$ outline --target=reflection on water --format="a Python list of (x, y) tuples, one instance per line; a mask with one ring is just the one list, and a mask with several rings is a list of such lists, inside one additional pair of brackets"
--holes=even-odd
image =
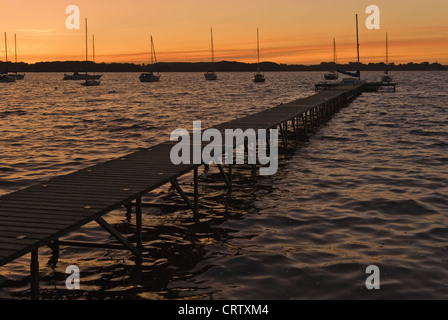
[[(395, 94), (363, 94), (311, 137), (281, 159), (278, 173), (271, 177), (253, 177), (248, 166), (235, 169), (234, 191), (229, 195), (216, 167), (200, 175), (201, 223), (195, 224), (189, 211), (171, 207), (144, 208), (144, 264), (136, 266), (130, 253), (123, 251), (62, 247), (57, 265), (51, 266), (51, 249), (41, 248), (42, 297), (46, 299), (211, 299), (396, 298), (448, 298), (448, 223), (448, 162), (446, 73), (395, 73), (395, 79), (401, 84)], [(25, 82), (2, 87), (0, 107), (0, 194), (5, 194), (58, 174), (62, 174), (167, 140), (171, 130), (180, 127), (190, 128), (193, 120), (202, 120), (205, 127), (312, 94), (312, 85), (323, 76), (319, 73), (272, 73), (265, 84), (257, 85), (250, 82), (251, 73), (228, 73), (220, 75), (219, 82), (202, 81), (202, 74), (164, 74), (162, 82), (155, 84), (140, 84), (135, 74), (126, 74), (128, 82), (107, 73), (100, 88), (81, 88), (75, 83), (62, 82), (59, 75), (29, 74)], [(28, 258), (24, 257), (0, 269), (0, 297), (28, 298)], [(90, 224), (68, 236), (70, 240), (114, 242), (98, 226)], [(127, 220), (124, 209), (108, 214), (107, 220), (131, 240), (134, 233), (134, 220)], [(81, 291), (65, 290), (65, 267), (73, 263), (81, 268)], [(372, 263), (381, 268), (381, 290), (369, 291), (365, 288), (365, 269)], [(161, 203), (182, 204), (172, 189), (162, 188), (148, 195), (146, 200)], [(188, 175), (180, 180), (186, 192), (192, 192), (192, 177)], [(370, 73), (369, 78), (379, 77), (380, 73)]]

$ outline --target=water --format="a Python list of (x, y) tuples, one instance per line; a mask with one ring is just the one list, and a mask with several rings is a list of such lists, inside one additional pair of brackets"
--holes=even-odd
[[(144, 208), (144, 264), (137, 268), (130, 253), (103, 249), (61, 248), (60, 259), (55, 265), (49, 249), (41, 248), (40, 253), (42, 299), (229, 299), (293, 299), (448, 298), (448, 153), (447, 72), (397, 72), (392, 75), (399, 84), (396, 93), (365, 93), (341, 111), (307, 141), (296, 146), (295, 151), (280, 159), (280, 170), (275, 176), (253, 178), (248, 168), (235, 169), (234, 191), (229, 196), (217, 171), (201, 172), (200, 183), (202, 222), (194, 225), (191, 212), (168, 208)], [(158, 84), (140, 84), (136, 74), (105, 74), (101, 87), (85, 88), (74, 82), (61, 82), (61, 74), (27, 74), (25, 81), (1, 86), (0, 108), (0, 194), (6, 194), (59, 174), (63, 174), (167, 140), (172, 129), (183, 127), (191, 130), (192, 121), (201, 120), (206, 127), (312, 94), (312, 84), (322, 79), (322, 73), (266, 73), (266, 84), (252, 84), (250, 73), (222, 73), (218, 82), (206, 82), (200, 74), (166, 73)], [(29, 293), (29, 258), (26, 256), (0, 268), (0, 298), (27, 298)], [(68, 239), (113, 243), (112, 239), (93, 223), (69, 235)], [(117, 210), (106, 217), (121, 233), (131, 237), (134, 231), (134, 220), (128, 221), (123, 211)], [(73, 263), (81, 268), (81, 291), (68, 291), (65, 287), (65, 268)], [(381, 269), (381, 290), (368, 291), (365, 287), (365, 268), (372, 263)], [(160, 188), (149, 195), (146, 201), (181, 203), (169, 188)], [(186, 191), (191, 192), (191, 176), (187, 175), (181, 181)], [(366, 73), (367, 79), (379, 79), (380, 73)]]

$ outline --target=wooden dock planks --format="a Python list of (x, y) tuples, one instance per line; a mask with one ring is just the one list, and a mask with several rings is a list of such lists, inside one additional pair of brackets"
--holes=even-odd
[[(170, 159), (170, 152), (175, 142), (166, 142), (122, 157), (89, 167), (67, 175), (56, 177), (47, 181), (13, 193), (0, 197), (0, 266), (10, 262), (45, 245), (114, 210), (169, 182), (197, 168), (200, 165), (173, 165)], [(328, 101), (342, 97), (345, 99), (353, 89), (339, 89), (319, 92), (312, 96), (287, 103), (250, 115), (223, 123), (214, 127), (224, 134), (226, 129), (270, 129), (295, 118)]]

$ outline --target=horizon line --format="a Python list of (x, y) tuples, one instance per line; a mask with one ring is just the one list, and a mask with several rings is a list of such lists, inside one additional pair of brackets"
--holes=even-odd
[[(260, 61), (260, 63), (266, 63), (279, 65), (294, 66), (318, 66), (322, 64), (330, 64), (341, 65), (358, 64), (357, 61), (350, 61), (346, 63), (335, 63), (332, 61), (322, 61), (316, 64), (285, 63), (270, 61)], [(30, 65), (42, 63), (86, 63), (86, 60), (54, 60), (50, 61), (49, 60), (45, 61), (27, 62), (20, 61), (16, 62), (10, 61), (0, 61), (1, 64), (25, 64)], [(434, 62), (427, 61), (417, 62), (410, 61), (398, 63), (391, 62), (387, 65), (394, 66), (410, 64), (438, 64), (442, 66), (448, 66), (448, 64), (444, 64), (436, 61)], [(158, 62), (153, 65), (162, 64), (177, 64), (181, 63), (188, 64), (211, 64), (211, 61), (171, 61), (167, 62)], [(95, 62), (96, 65), (103, 64), (130, 64), (142, 66), (145, 65), (145, 66), (150, 65), (149, 63), (139, 62)], [(257, 64), (257, 62), (245, 62), (234, 60), (223, 60), (219, 61), (216, 61), (215, 64), (220, 63), (236, 63), (250, 65)], [(360, 62), (358, 63), (362, 65), (375, 64), (382, 64), (386, 65), (386, 62)], [(92, 60), (88, 60), (89, 63), (94, 63)]]

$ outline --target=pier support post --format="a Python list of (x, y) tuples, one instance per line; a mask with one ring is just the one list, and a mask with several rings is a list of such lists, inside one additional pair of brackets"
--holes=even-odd
[(107, 231), (114, 237), (126, 248), (134, 254), (137, 258), (137, 262), (142, 261), (142, 257), (141, 252), (137, 249), (125, 238), (115, 229), (102, 218), (98, 216), (95, 220), (101, 227)]
[(295, 142), (297, 143), (298, 139), (298, 128), (297, 124), (298, 122), (297, 117), (294, 117), (292, 120), (292, 125), (294, 133)]
[(129, 203), (125, 205), (126, 211), (126, 218), (129, 222), (131, 220), (132, 214), (132, 202)]
[(142, 199), (143, 198), (139, 197), (136, 200), (136, 243), (137, 249), (142, 255), (143, 249), (142, 226)]
[(47, 246), (51, 249), (51, 256), (48, 263), (51, 267), (51, 268), (55, 268), (57, 264), (59, 259), (59, 255), (60, 243), (59, 239), (57, 239), (53, 241)]
[(39, 268), (38, 253), (38, 249), (34, 249), (31, 253), (30, 273), (31, 277), (31, 284), (30, 282), (31, 288), (31, 299), (34, 300), (39, 300)]
[(306, 117), (306, 113), (304, 114), (302, 114), (301, 118), (303, 130), (302, 131), (303, 135), (303, 139), (305, 140), (307, 136), (308, 129), (307, 126)]
[(310, 122), (311, 132), (314, 132), (314, 123), (313, 114), (313, 110), (309, 110), (307, 114), (308, 114), (309, 120)]
[(222, 166), (223, 165), (217, 164), (217, 166), (221, 174), (222, 175), (229, 190), (230, 193), (232, 189), (232, 184), (224, 170)]
[(280, 133), (282, 141), (283, 146), (286, 150), (288, 148), (288, 144), (287, 129), (287, 124), (285, 125), (284, 123), (280, 123), (279, 125), (280, 129)]
[(233, 165), (229, 164), (228, 169), (228, 176), (230, 184), (231, 189), (233, 186), (233, 181), (232, 166)]
[(193, 211), (195, 220), (198, 221), (199, 216), (198, 212), (195, 207), (191, 202), (187, 195), (185, 193), (180, 186), (176, 178), (172, 178), (170, 181), (172, 185), (180, 195), (189, 208)]
[(196, 210), (197, 211), (198, 211), (199, 203), (199, 171), (197, 166), (195, 169), (194, 167), (194, 179), (193, 177), (194, 183), (194, 195), (193, 204)]

